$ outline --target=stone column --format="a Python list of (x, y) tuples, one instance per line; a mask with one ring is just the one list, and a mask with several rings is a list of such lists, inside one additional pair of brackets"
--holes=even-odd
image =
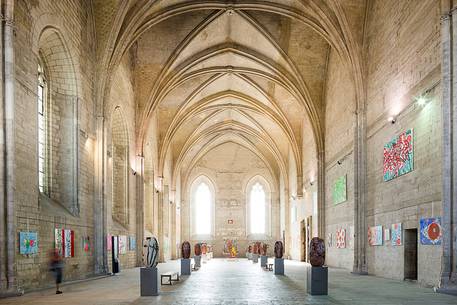
[(137, 171), (135, 176), (136, 178), (136, 240), (136, 260), (137, 266), (142, 266), (142, 248), (144, 237), (144, 233), (145, 221), (144, 217), (145, 213), (144, 192), (144, 157), (141, 155), (136, 157), (136, 161)]
[(317, 193), (318, 191), (317, 198), (317, 217), (318, 217), (317, 221), (318, 229), (317, 236), (325, 240), (326, 239), (325, 234), (325, 214), (326, 212), (325, 205), (325, 154), (324, 149), (318, 152), (318, 170)]
[(454, 75), (457, 75), (457, 65), (455, 55), (457, 59), (457, 14), (455, 6), (450, 12), (450, 1), (442, 1), (441, 33), (442, 41), (442, 87), (443, 141), (443, 174), (442, 217), (443, 240), (442, 245), (443, 249), (441, 275), (439, 292), (457, 294), (457, 272), (456, 268), (457, 264), (457, 194), (457, 153), (454, 149), (457, 142), (457, 84)]
[(98, 116), (96, 122), (96, 138), (97, 136), (94, 167), (95, 165), (95, 175), (94, 180), (95, 184), (94, 209), (94, 238), (95, 272), (97, 274), (106, 273), (108, 268), (108, 260), (106, 246), (107, 230), (106, 232), (107, 224), (107, 215), (105, 198), (106, 156), (106, 139), (105, 124), (104, 126), (105, 118), (102, 116)]

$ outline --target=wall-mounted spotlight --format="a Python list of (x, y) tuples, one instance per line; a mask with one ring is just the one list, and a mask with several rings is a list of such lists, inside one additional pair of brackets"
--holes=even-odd
[(309, 183), (311, 187), (312, 186), (314, 185), (314, 181), (310, 181)]
[(132, 175), (134, 176), (138, 173), (136, 171), (132, 169)]
[(391, 124), (395, 124), (397, 120), (397, 118), (393, 116), (392, 116), (388, 118), (388, 120)]
[(342, 160), (338, 160), (337, 163), (339, 165), (340, 165), (344, 162)]

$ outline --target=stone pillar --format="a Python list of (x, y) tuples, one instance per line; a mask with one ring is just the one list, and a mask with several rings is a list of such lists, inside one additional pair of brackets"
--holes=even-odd
[(104, 122), (105, 122), (104, 116), (98, 116), (96, 122), (96, 146), (94, 166), (95, 166), (95, 193), (94, 216), (94, 237), (95, 273), (99, 274), (108, 272), (108, 259), (106, 247), (107, 231), (106, 232), (107, 224), (107, 215), (105, 197), (106, 159), (106, 135)]
[(353, 273), (364, 275), (368, 273), (366, 257), (367, 232), (366, 219), (366, 160), (367, 150), (366, 119), (366, 108), (364, 96), (357, 96), (357, 107), (355, 115), (354, 138), (354, 149), (353, 153), (354, 161), (354, 242), (354, 258)]
[(442, 55), (442, 86), (443, 142), (443, 180), (442, 209), (443, 249), (441, 275), (439, 292), (457, 294), (457, 213), (457, 151), (454, 149), (457, 142), (457, 85), (453, 75), (457, 75), (457, 14), (456, 7), (449, 11), (450, 5), (450, 1), (442, 1), (442, 5), (443, 11), (441, 21)]
[(137, 240), (135, 252), (136, 252), (136, 262), (137, 266), (142, 266), (142, 248), (144, 237), (145, 212), (144, 195), (144, 157), (140, 154), (136, 159), (137, 166), (136, 178), (136, 188), (137, 192), (136, 197), (136, 240)]
[(325, 215), (326, 211), (325, 206), (325, 154), (324, 150), (318, 151), (318, 170), (317, 193), (318, 191), (317, 198), (317, 208), (318, 206), (317, 213), (318, 229), (317, 236), (325, 240), (326, 239), (325, 234)]

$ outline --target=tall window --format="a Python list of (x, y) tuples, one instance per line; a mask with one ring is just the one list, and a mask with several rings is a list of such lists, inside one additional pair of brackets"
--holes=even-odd
[(266, 222), (265, 224), (266, 216), (266, 198), (264, 189), (262, 185), (258, 182), (252, 186), (250, 193), (250, 227), (251, 234), (266, 234)]
[(42, 193), (48, 194), (48, 191), (46, 187), (46, 181), (47, 177), (46, 172), (46, 154), (47, 156), (46, 147), (46, 136), (47, 132), (46, 119), (46, 101), (47, 87), (46, 80), (43, 68), (40, 63), (38, 66), (38, 77), (37, 100), (38, 124), (38, 181), (39, 191)]
[(203, 182), (198, 185), (195, 195), (196, 211), (196, 234), (211, 234), (211, 192), (209, 186)]

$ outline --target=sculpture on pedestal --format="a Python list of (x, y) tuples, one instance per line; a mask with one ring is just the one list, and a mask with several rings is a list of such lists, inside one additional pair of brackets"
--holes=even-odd
[(252, 253), (252, 245), (249, 245), (248, 249), (248, 253)]
[(323, 239), (316, 237), (315, 237), (311, 239), (309, 247), (310, 263), (313, 267), (321, 267), (324, 265), (325, 261), (325, 244)]
[(196, 243), (194, 247), (194, 253), (196, 256), (200, 256), (202, 253), (201, 249), (201, 245), (200, 243)]
[(275, 257), (278, 258), (282, 258), (284, 253), (284, 247), (282, 241), (276, 241), (275, 244), (274, 249)]
[(257, 254), (258, 251), (258, 247), (257, 243), (254, 243), (253, 248), (253, 254)]
[(143, 245), (143, 262), (145, 266), (149, 268), (156, 267), (158, 263), (159, 245), (157, 239), (154, 237), (147, 237)]
[(256, 242), (255, 245), (257, 249), (255, 252), (255, 254), (261, 255), (262, 243), (260, 242)]
[(182, 258), (185, 259), (189, 259), (191, 254), (191, 246), (189, 242), (188, 241), (184, 241), (182, 244), (181, 248), (182, 252)]
[(201, 251), (203, 255), (207, 254), (208, 250), (207, 244), (206, 243), (202, 243), (201, 246)]
[(265, 243), (262, 245), (262, 248), (261, 255), (266, 256), (267, 254), (268, 245)]

